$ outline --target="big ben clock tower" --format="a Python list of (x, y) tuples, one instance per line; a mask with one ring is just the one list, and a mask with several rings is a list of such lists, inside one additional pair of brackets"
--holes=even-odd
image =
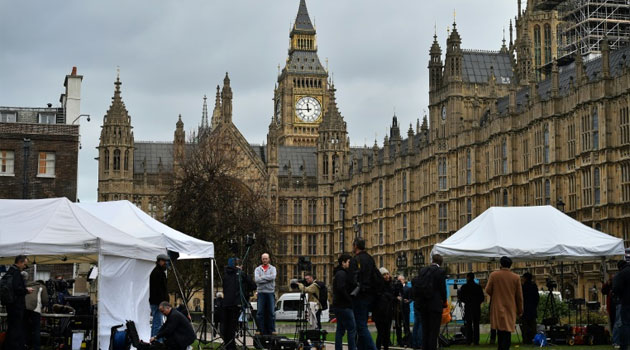
[(276, 136), (278, 145), (315, 146), (318, 135), (318, 127), (327, 105), (327, 83), (328, 73), (321, 63), (317, 54), (316, 31), (310, 19), (306, 5), (305, 0), (301, 0), (296, 19), (290, 34), (290, 43), (286, 65), (279, 74), (277, 87), (274, 92), (274, 120), (270, 125)]

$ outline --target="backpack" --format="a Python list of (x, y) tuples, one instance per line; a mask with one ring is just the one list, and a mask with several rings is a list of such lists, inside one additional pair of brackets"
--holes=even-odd
[(328, 309), (329, 305), (328, 304), (328, 292), (327, 287), (324, 282), (318, 281), (314, 282), (317, 284), (319, 288), (319, 292), (318, 299), (321, 305), (322, 310), (324, 310)]
[(13, 287), (13, 274), (6, 272), (0, 280), (0, 302), (6, 306), (15, 303), (15, 297)]
[(413, 287), (413, 292), (414, 296), (422, 300), (430, 299), (434, 294), (433, 281), (433, 273), (435, 269), (429, 266), (428, 268), (421, 270), (419, 275), (417, 279), (417, 283)]

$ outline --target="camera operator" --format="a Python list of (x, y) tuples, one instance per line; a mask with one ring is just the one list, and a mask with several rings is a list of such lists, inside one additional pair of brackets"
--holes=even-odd
[(367, 326), (368, 314), (371, 310), (376, 296), (380, 294), (384, 288), (384, 280), (377, 268), (373, 258), (366, 252), (365, 239), (358, 237), (353, 241), (353, 251), (355, 255), (350, 264), (350, 272), (358, 286), (352, 292), (353, 300), (352, 305), (357, 329), (358, 341), (357, 346), (359, 350), (375, 350), (376, 347)]
[(522, 286), (523, 302), (523, 313), (521, 317), (521, 327), (524, 343), (531, 344), (536, 334), (536, 328), (537, 310), (539, 299), (538, 287), (533, 281), (532, 273), (526, 272), (523, 276), (524, 281)]
[(238, 324), (238, 320), (241, 310), (242, 305), (246, 301), (250, 294), (255, 288), (255, 284), (248, 275), (242, 272), (240, 260), (236, 258), (230, 258), (227, 265), (224, 270), (223, 281), (224, 298), (222, 304), (223, 314), (221, 335), (222, 333), (226, 350), (235, 350), (236, 346), (234, 339)]
[(479, 345), (480, 333), (479, 334), (480, 328), (481, 305), (485, 299), (483, 288), (475, 282), (475, 277), (474, 273), (470, 272), (466, 275), (467, 281), (460, 289), (457, 296), (460, 301), (464, 303), (464, 316), (466, 335), (467, 345)]
[(322, 305), (320, 301), (320, 286), (315, 279), (312, 273), (306, 273), (303, 281), (299, 281), (296, 284), (297, 290), (298, 288), (300, 292), (304, 292), (308, 294), (308, 303), (315, 303), (317, 312), (315, 313), (316, 319), (316, 323), (317, 329), (321, 329), (321, 321)]
[[(166, 264), (169, 259), (168, 255), (164, 254), (161, 254), (156, 257), (156, 264), (150, 275), (150, 286), (149, 301), (152, 318), (151, 336), (153, 337), (157, 334), (163, 323), (163, 317), (159, 310), (159, 304), (164, 301), (169, 301), (169, 298), (167, 289)], [(159, 338), (158, 341), (162, 341)]]

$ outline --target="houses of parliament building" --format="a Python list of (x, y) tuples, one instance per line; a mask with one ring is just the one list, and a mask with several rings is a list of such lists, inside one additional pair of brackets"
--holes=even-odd
[[(279, 234), (272, 260), (279, 270), (277, 283), (285, 289), (290, 279), (297, 275), (297, 256), (310, 256), (318, 279), (330, 283), (337, 255), (350, 250), (353, 237), (361, 235), (378, 265), (413, 274), (412, 256), (420, 256), (427, 265), (433, 244), (441, 242), (491, 206), (563, 205), (565, 213), (585, 224), (630, 242), (630, 48), (611, 49), (604, 36), (599, 57), (586, 59), (577, 53), (560, 65), (555, 59), (558, 46), (558, 17), (553, 10), (537, 9), (532, 0), (519, 13), (498, 51), (465, 50), (455, 22), (444, 44), (439, 43), (436, 34), (428, 53), (429, 114), (415, 125), (400, 125), (393, 115), (389, 135), (371, 147), (352, 147), (342, 112), (343, 101), (335, 100), (336, 90), (318, 56), (316, 31), (308, 14), (305, 0), (301, 0), (292, 30), (286, 64), (278, 75), (266, 145), (250, 145), (232, 122), (232, 91), (227, 73), (222, 87), (218, 87), (213, 111), (209, 114), (205, 98), (199, 132), (228, 137), (238, 152), (243, 179), (261, 181), (267, 191)], [(159, 220), (169, 210), (165, 200), (187, 144), (181, 117), (176, 121), (173, 142), (136, 142), (133, 135), (131, 121), (121, 97), (121, 81), (117, 79), (111, 106), (104, 118), (99, 146), (98, 201), (128, 199)], [(515, 270), (529, 269), (541, 280), (550, 275), (563, 275), (562, 290), (577, 297), (587, 296), (594, 285), (601, 290), (600, 262), (562, 265), (543, 261), (518, 265)], [(472, 269), (483, 282), (497, 265), (492, 262), (448, 264), (449, 275), (462, 277)], [(409, 266), (398, 266), (403, 255)]]

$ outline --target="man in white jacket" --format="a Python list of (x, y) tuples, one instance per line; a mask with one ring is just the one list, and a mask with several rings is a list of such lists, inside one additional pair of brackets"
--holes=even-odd
[(257, 286), (257, 313), (256, 317), (260, 333), (267, 335), (276, 333), (275, 324), (275, 290), (276, 268), (270, 264), (270, 260), (268, 252), (261, 255), (262, 264), (255, 269), (255, 282)]

